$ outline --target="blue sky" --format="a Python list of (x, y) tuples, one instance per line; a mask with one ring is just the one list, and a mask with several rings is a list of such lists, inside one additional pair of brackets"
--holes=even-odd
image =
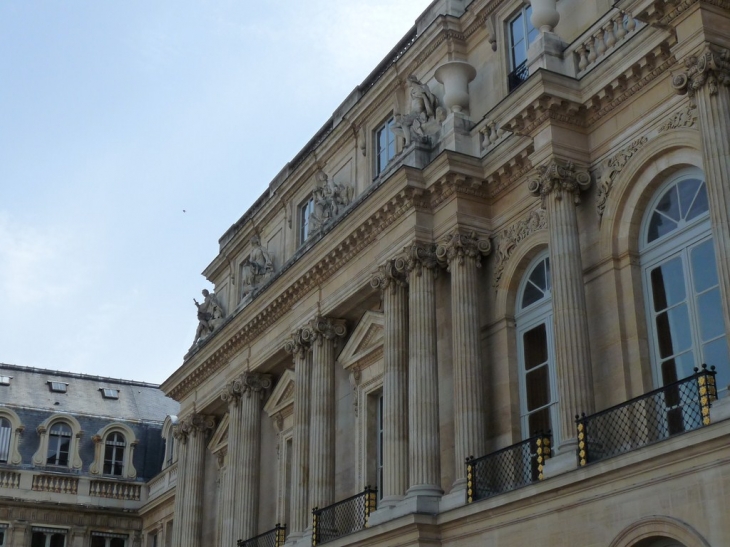
[(122, 0), (2, 0), (0, 8), (0, 362), (142, 380), (160, 383), (179, 366), (197, 328), (193, 300), (208, 285), (200, 273), (217, 254), (217, 240), (262, 192), (287, 161), (293, 158), (345, 97), (364, 78), (408, 30), (430, 0), (355, 0), (295, 2), (291, 0)]

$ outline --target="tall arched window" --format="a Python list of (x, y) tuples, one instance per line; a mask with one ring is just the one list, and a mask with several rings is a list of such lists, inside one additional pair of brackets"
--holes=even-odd
[(46, 460), (46, 465), (68, 466), (69, 460), (70, 447), (72, 436), (72, 430), (70, 426), (64, 422), (56, 422), (51, 426), (49, 434), (47, 455)]
[(103, 474), (108, 475), (122, 476), (124, 471), (124, 459), (126, 444), (126, 440), (123, 434), (119, 432), (113, 432), (108, 434), (105, 440), (105, 449)]
[(12, 430), (12, 426), (10, 421), (4, 417), (0, 417), (0, 463), (7, 463), (9, 459)]
[(550, 261), (547, 253), (543, 253), (532, 261), (522, 281), (518, 292), (516, 320), (520, 377), (520, 398), (521, 418), (523, 437), (528, 437), (539, 432), (553, 431), (553, 436), (557, 435), (557, 392), (554, 371), (553, 317), (551, 293)]
[(717, 384), (720, 396), (725, 396), (730, 378), (730, 365), (710, 220), (706, 185), (702, 171), (693, 168), (684, 170), (671, 177), (657, 193), (650, 204), (643, 222), (641, 240), (641, 257), (647, 313), (651, 338), (651, 354), (656, 385), (664, 385), (691, 375), (694, 368), (704, 363), (717, 369)]

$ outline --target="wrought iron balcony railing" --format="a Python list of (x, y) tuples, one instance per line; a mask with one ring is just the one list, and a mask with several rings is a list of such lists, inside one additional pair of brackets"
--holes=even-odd
[(511, 92), (524, 82), (529, 76), (529, 70), (526, 61), (516, 67), (512, 72), (508, 74), (508, 83), (509, 91)]
[(276, 524), (275, 528), (252, 538), (245, 540), (238, 539), (237, 544), (238, 547), (279, 547), (283, 546), (286, 539), (286, 526), (284, 525)]
[(666, 439), (675, 435), (697, 429), (710, 423), (710, 404), (717, 397), (714, 366), (710, 370), (704, 364), (701, 370), (695, 367), (695, 374), (682, 380), (670, 384), (618, 405), (588, 416), (584, 414), (576, 418), (579, 445), (577, 450), (578, 464), (582, 466), (619, 455)]
[(547, 434), (540, 434), (513, 445), (479, 458), (469, 457), (466, 462), (467, 470), (467, 502), (470, 503), (523, 487), (542, 479), (544, 462), (551, 456), (551, 436)]
[(367, 526), (369, 516), (377, 507), (377, 489), (373, 489), (368, 486), (364, 491), (351, 497), (326, 507), (313, 509), (313, 522), (312, 545), (317, 545), (363, 529)]

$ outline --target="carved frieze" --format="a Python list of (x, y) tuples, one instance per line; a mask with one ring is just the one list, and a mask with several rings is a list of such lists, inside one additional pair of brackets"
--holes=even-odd
[(613, 187), (616, 178), (630, 159), (649, 141), (648, 137), (644, 136), (631, 142), (630, 144), (602, 162), (600, 179), (598, 187), (597, 202), (596, 206), (599, 217), (602, 217), (605, 209), (608, 197)]
[(697, 114), (695, 106), (690, 102), (686, 108), (675, 113), (658, 128), (658, 132), (661, 133), (674, 129), (681, 128), (686, 128), (695, 127), (697, 120)]
[(538, 209), (530, 212), (527, 217), (513, 224), (500, 232), (496, 239), (495, 247), (496, 247), (497, 260), (494, 273), (493, 286), (496, 288), (499, 284), (503, 276), (506, 265), (508, 261), (520, 242), (539, 230), (543, 230), (547, 228), (547, 219), (545, 209)]

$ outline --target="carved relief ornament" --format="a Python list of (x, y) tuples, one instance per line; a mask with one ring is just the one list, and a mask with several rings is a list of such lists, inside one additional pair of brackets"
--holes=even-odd
[(481, 267), (481, 256), (485, 256), (491, 252), (491, 242), (486, 238), (481, 238), (473, 231), (464, 234), (457, 229), (443, 237), (436, 247), (436, 256), (439, 261), (449, 269), (455, 259), (459, 265), (464, 265), (464, 259), (468, 257), (475, 260), (477, 268)]
[(722, 48), (706, 43), (701, 53), (697, 55), (691, 55), (684, 60), (686, 71), (673, 75), (672, 85), (679, 94), (687, 94), (691, 97), (704, 86), (708, 86), (710, 95), (718, 94), (719, 85), (730, 86), (730, 50)]
[(580, 203), (580, 192), (585, 190), (590, 186), (591, 180), (590, 174), (585, 169), (577, 169), (572, 162), (564, 162), (553, 159), (547, 163), (537, 167), (538, 177), (529, 181), (528, 188), (530, 192), (540, 197), (544, 206), (548, 196), (552, 194), (556, 200), (562, 200), (564, 194), (572, 195), (575, 204)]
[(502, 278), (506, 264), (520, 242), (539, 230), (543, 230), (547, 228), (547, 219), (545, 209), (538, 209), (530, 212), (527, 217), (513, 224), (509, 227), (501, 231), (497, 238), (496, 245), (497, 261), (494, 274), (493, 285), (496, 288)]
[(596, 209), (600, 218), (603, 215), (609, 195), (616, 179), (630, 159), (649, 141), (648, 137), (644, 136), (633, 141), (627, 146), (612, 156), (604, 160), (601, 167), (601, 176), (598, 189)]

